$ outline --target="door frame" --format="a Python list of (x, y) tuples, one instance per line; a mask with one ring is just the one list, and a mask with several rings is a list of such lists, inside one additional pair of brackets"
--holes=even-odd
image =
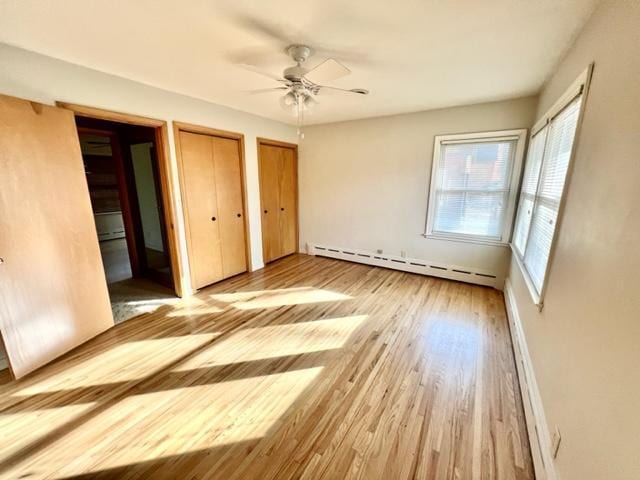
[(159, 166), (162, 202), (165, 214), (164, 219), (168, 242), (168, 253), (170, 261), (175, 294), (179, 297), (185, 296), (183, 281), (183, 267), (179, 253), (179, 236), (176, 227), (176, 213), (174, 205), (176, 194), (171, 181), (171, 169), (168, 136), (168, 129), (166, 121), (141, 116), (70, 103), (57, 101), (56, 106), (72, 111), (76, 117), (77, 116), (147, 127), (155, 128), (155, 142), (157, 158)]
[[(299, 193), (298, 170), (298, 145), (292, 143), (270, 139), (262, 137), (257, 137), (257, 152), (259, 179), (259, 188), (262, 188), (261, 182), (262, 176), (262, 165), (260, 151), (260, 146), (272, 146), (292, 149), (294, 153), (294, 163), (295, 191), (296, 196), (295, 203), (295, 216), (296, 244), (296, 252), (299, 252), (300, 248), (299, 241)], [(261, 241), (263, 253), (263, 260), (265, 256), (264, 245), (264, 241), (261, 237)], [(260, 212), (263, 212), (262, 195), (260, 195), (260, 201), (261, 203)], [(270, 261), (274, 261), (285, 257), (279, 257)], [(261, 228), (261, 235), (264, 236), (264, 230)]]
[[(198, 134), (230, 139), (238, 141), (239, 148), (242, 200), (243, 221), (245, 236), (245, 247), (246, 265), (247, 271), (252, 271), (253, 267), (251, 257), (251, 241), (247, 209), (248, 201), (247, 194), (244, 134), (236, 132), (227, 131), (179, 121), (173, 121), (174, 143), (178, 167), (178, 173), (181, 192), (186, 192), (184, 166), (180, 143), (180, 132)], [(182, 195), (181, 198), (183, 214), (186, 232), (189, 262), (191, 260), (191, 251), (192, 253), (188, 207)]]

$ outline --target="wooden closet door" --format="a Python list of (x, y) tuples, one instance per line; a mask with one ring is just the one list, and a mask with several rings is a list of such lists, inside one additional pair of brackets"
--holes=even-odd
[(262, 227), (263, 253), (265, 263), (273, 260), (282, 256), (282, 247), (280, 237), (280, 224), (279, 220), (280, 204), (279, 180), (281, 169), (282, 159), (278, 147), (264, 144), (260, 146), (259, 158), (260, 172), (260, 188), (262, 212)]
[(23, 376), (112, 326), (113, 320), (96, 230), (74, 117), (71, 111), (0, 95), (0, 258), (0, 330), (11, 370), (16, 378)]
[(279, 148), (280, 152), (279, 193), (279, 211), (280, 251), (281, 256), (288, 255), (297, 252), (297, 173), (295, 151), (291, 148)]
[(246, 246), (243, 199), (241, 158), (240, 153), (240, 145), (238, 140), (218, 137), (211, 137), (213, 145), (217, 198), (220, 227), (223, 277), (225, 278), (247, 271)]
[(216, 179), (213, 155), (213, 145), (210, 136), (185, 132), (181, 131), (179, 135), (184, 187), (183, 191), (188, 223), (189, 251), (189, 262), (193, 287), (200, 288), (223, 279), (221, 241), (219, 225), (219, 215), (216, 196)]

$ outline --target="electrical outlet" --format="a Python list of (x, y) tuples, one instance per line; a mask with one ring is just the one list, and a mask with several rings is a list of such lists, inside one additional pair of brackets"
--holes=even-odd
[(377, 249), (376, 252), (378, 254), (382, 254), (383, 252), (383, 250), (381, 249)]
[(558, 453), (561, 441), (561, 435), (559, 430), (558, 427), (556, 427), (552, 437), (552, 446), (551, 444), (552, 455), (554, 459), (557, 458)]
[(402, 258), (406, 258), (407, 256), (407, 252), (403, 250), (401, 250), (400, 255)]

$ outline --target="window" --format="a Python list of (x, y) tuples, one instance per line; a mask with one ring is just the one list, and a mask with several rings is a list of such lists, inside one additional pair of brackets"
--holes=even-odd
[(435, 141), (430, 196), (425, 237), (469, 241), (493, 244), (506, 244), (509, 240), (522, 160), (526, 130), (510, 130), (506, 131), (456, 135), (436, 136)]
[(587, 70), (542, 120), (538, 122), (538, 128), (534, 128), (530, 143), (519, 200), (518, 210), (512, 243), (513, 250), (522, 270), (535, 303), (541, 305), (549, 261), (556, 232), (558, 220), (565, 188), (566, 178), (572, 156), (574, 141), (583, 101), (583, 92), (588, 72)]

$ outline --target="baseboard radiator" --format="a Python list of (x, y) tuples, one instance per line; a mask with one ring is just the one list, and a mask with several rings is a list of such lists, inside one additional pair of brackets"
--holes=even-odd
[(307, 254), (321, 256), (393, 269), (419, 274), (427, 275), (502, 289), (502, 278), (494, 272), (443, 264), (424, 260), (370, 252), (366, 251), (316, 244), (307, 244)]
[(551, 453), (551, 441), (540, 394), (535, 377), (533, 367), (511, 283), (507, 278), (504, 290), (506, 308), (516, 363), (526, 422), (536, 480), (557, 480), (558, 478)]

